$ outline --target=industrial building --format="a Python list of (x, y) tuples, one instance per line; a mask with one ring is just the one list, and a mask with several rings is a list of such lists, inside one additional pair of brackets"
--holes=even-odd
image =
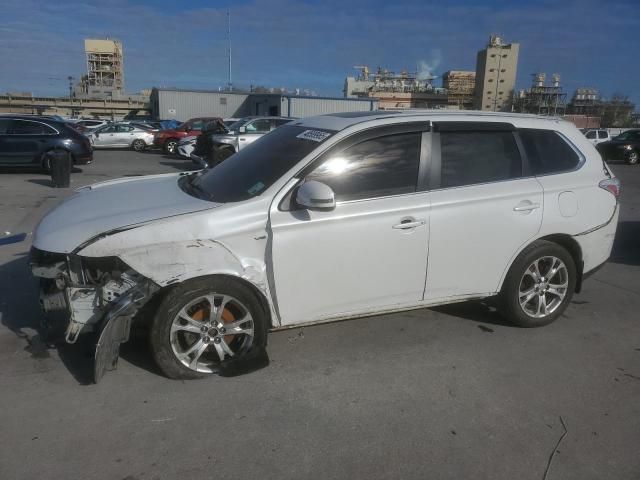
[(553, 74), (551, 84), (546, 84), (546, 73), (537, 73), (533, 75), (533, 81), (532, 86), (528, 89), (519, 91), (514, 100), (513, 107), (513, 111), (521, 113), (529, 113), (543, 115), (564, 115), (566, 110), (566, 99), (567, 95), (563, 90), (560, 84), (560, 78), (559, 74)]
[(81, 98), (124, 98), (124, 72), (122, 43), (116, 40), (104, 39), (85, 39), (84, 43), (87, 66), (87, 74), (83, 76), (75, 92), (75, 96)]
[(191, 90), (155, 88), (151, 91), (150, 103), (150, 109), (153, 116), (159, 119), (173, 119), (184, 121), (190, 118), (205, 116), (215, 116), (223, 118), (230, 118), (254, 115), (271, 115), (300, 118), (317, 115), (353, 111), (370, 111), (379, 109), (379, 101), (374, 98), (342, 98), (299, 96), (290, 94), (270, 93), (244, 93), (198, 90)]
[(507, 44), (503, 43), (501, 37), (492, 35), (485, 49), (481, 50), (477, 53), (475, 84), (475, 98), (474, 105), (477, 110), (492, 111), (511, 111), (513, 94), (515, 87), (519, 49), (519, 44), (515, 43)]
[(354, 67), (360, 70), (360, 74), (356, 77), (350, 76), (346, 78), (343, 93), (346, 98), (369, 99), (378, 100), (380, 109), (436, 108), (448, 108), (448, 96), (443, 88), (434, 87), (432, 83), (436, 77), (427, 72), (420, 73), (403, 70), (398, 73), (379, 67), (375, 73), (371, 73), (368, 66), (361, 65)]
[(472, 71), (463, 71), (451, 70), (443, 74), (443, 87), (447, 92), (449, 106), (455, 106), (459, 109), (471, 109), (473, 106), (473, 99), (475, 88), (475, 83), (476, 73)]

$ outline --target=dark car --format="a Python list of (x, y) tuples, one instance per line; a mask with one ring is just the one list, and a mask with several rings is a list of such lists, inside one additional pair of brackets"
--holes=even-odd
[(89, 139), (65, 123), (49, 118), (30, 116), (1, 116), (0, 121), (0, 166), (31, 166), (49, 168), (49, 159), (47, 153), (53, 150), (65, 150), (71, 154), (74, 164), (86, 164), (92, 162), (93, 154)]
[(640, 129), (632, 129), (624, 132), (613, 138), (609, 141), (597, 144), (596, 147), (605, 161), (610, 160), (623, 160), (629, 164), (638, 164), (640, 157)]

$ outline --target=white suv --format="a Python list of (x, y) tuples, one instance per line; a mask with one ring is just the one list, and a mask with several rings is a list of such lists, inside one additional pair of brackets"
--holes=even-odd
[(32, 262), (34, 274), (43, 278), (42, 302), (46, 310), (67, 309), (72, 313), (65, 335), (71, 343), (85, 330), (100, 334), (96, 356), (96, 378), (117, 361), (118, 343), (127, 340), (130, 321), (141, 306), (152, 316), (150, 339), (156, 362), (170, 378), (190, 378), (218, 372), (262, 350), (268, 330), (496, 296), (504, 316), (521, 327), (546, 325), (561, 315), (586, 276), (609, 258), (617, 223), (619, 184), (588, 140), (571, 123), (542, 117), (472, 112), (422, 112), (408, 111), (335, 114), (304, 119), (278, 128), (214, 168), (199, 172), (120, 179), (85, 187), (46, 215), (35, 232)]

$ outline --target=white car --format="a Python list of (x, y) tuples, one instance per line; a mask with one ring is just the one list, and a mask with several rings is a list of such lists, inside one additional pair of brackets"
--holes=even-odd
[(609, 258), (617, 224), (619, 184), (594, 147), (571, 123), (542, 117), (485, 112), (362, 112), (311, 117), (280, 127), (208, 171), (119, 179), (82, 188), (44, 217), (33, 235), (32, 270), (42, 281), (44, 310), (66, 309), (71, 313), (66, 332), (67, 342), (74, 342), (80, 333), (94, 330), (99, 336), (96, 358), (96, 379), (117, 361), (118, 344), (128, 338), (129, 326), (138, 310), (145, 306), (144, 318), (152, 317), (150, 340), (154, 357), (164, 373), (171, 378), (192, 378), (218, 372), (263, 350), (268, 330), (405, 310), (495, 296), (503, 315), (518, 326), (533, 327), (551, 323), (563, 313), (584, 279)]
[(181, 139), (178, 143), (176, 147), (176, 151), (179, 156), (187, 159), (191, 159), (191, 154), (195, 148), (195, 145), (197, 140), (197, 136), (188, 136)]
[(583, 131), (585, 136), (591, 143), (595, 145), (602, 142), (609, 141), (611, 138), (608, 131), (605, 129), (587, 129)]
[(87, 135), (91, 143), (93, 148), (131, 148), (136, 151), (143, 151), (153, 145), (154, 135), (152, 131), (127, 123), (112, 123), (98, 128)]

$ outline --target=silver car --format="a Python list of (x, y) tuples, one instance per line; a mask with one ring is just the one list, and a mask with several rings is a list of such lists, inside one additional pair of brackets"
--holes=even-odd
[(215, 143), (232, 146), (234, 153), (239, 151), (267, 133), (284, 124), (294, 120), (294, 118), (271, 116), (265, 117), (246, 117), (239, 120), (229, 126), (227, 134), (218, 134), (212, 135), (212, 139)]
[(153, 145), (154, 136), (152, 132), (127, 123), (112, 123), (99, 128), (89, 134), (88, 135), (93, 148), (131, 148), (136, 151), (142, 151)]

